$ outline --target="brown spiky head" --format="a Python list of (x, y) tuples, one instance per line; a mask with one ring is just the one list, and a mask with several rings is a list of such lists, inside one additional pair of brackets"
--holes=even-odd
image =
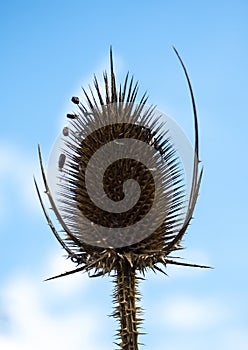
[[(137, 103), (138, 85), (127, 75), (123, 84), (117, 88), (113, 65), (112, 50), (110, 50), (110, 78), (106, 72), (103, 74), (104, 84), (103, 93), (96, 77), (94, 79), (94, 89), (88, 93), (83, 89), (87, 103), (80, 103), (78, 96), (71, 99), (78, 108), (77, 113), (68, 114), (69, 125), (63, 129), (62, 142), (55, 163), (57, 175), (52, 174), (46, 179), (39, 149), (42, 172), (47, 193), (52, 207), (64, 231), (64, 236), (58, 234), (48, 215), (38, 192), (45, 215), (56, 237), (67, 252), (69, 257), (80, 266), (74, 270), (60, 275), (62, 276), (79, 271), (93, 271), (94, 276), (107, 274), (118, 269), (123, 261), (128, 262), (133, 269), (144, 273), (148, 268), (160, 270), (157, 264), (161, 263), (165, 266), (169, 263), (183, 265), (189, 265), (172, 260), (169, 256), (172, 252), (181, 248), (180, 243), (192, 217), (199, 189), (201, 177), (198, 173), (198, 130), (194, 99), (187, 72), (177, 52), (179, 58), (187, 78), (191, 94), (194, 112), (195, 132), (195, 144), (192, 180), (188, 200), (185, 200), (185, 184), (184, 167), (169, 134), (169, 131), (159, 112), (152, 106), (147, 107), (147, 98), (145, 93)], [(52, 177), (56, 179), (56, 190), (52, 189), (48, 180)]]

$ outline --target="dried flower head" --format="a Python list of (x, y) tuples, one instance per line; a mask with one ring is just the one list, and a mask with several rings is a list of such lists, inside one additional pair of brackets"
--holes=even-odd
[(202, 174), (199, 170), (198, 143), (198, 126), (195, 102), (188, 74), (180, 57), (175, 49), (185, 73), (191, 96), (194, 116), (195, 140), (191, 187), (187, 201), (185, 195), (185, 185), (184, 166), (160, 114), (153, 106), (146, 107), (147, 98), (145, 93), (137, 104), (138, 85), (127, 75), (123, 84), (117, 89), (113, 65), (112, 51), (110, 48), (110, 77), (104, 72), (104, 95), (101, 91), (97, 78), (93, 78), (95, 91), (90, 88), (90, 94), (83, 90), (88, 105), (81, 103), (78, 97), (72, 97), (72, 101), (78, 108), (77, 113), (67, 114), (69, 125), (63, 129), (59, 150), (55, 164), (58, 172), (51, 175), (56, 179), (55, 192), (46, 177), (39, 146), (39, 158), (46, 192), (53, 210), (63, 230), (63, 235), (58, 233), (46, 210), (36, 183), (37, 192), (46, 218), (55, 236), (68, 255), (78, 266), (73, 270), (48, 279), (65, 276), (80, 271), (87, 271), (91, 277), (114, 273), (115, 279), (114, 300), (117, 308), (113, 314), (119, 321), (120, 325), (118, 336), (121, 341), (118, 345), (123, 349), (134, 350), (138, 349), (138, 331), (141, 320), (138, 316), (140, 309), (136, 305), (139, 298), (137, 290), (138, 273), (144, 274), (148, 269), (164, 272), (158, 265), (174, 264), (187, 266), (206, 267), (174, 260), (170, 256), (172, 252), (182, 249), (181, 242), (192, 217), (199, 190)]

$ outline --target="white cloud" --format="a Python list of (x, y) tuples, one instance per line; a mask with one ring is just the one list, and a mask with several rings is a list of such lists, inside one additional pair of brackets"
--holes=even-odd
[[(53, 295), (56, 298), (71, 295), (80, 289), (81, 294), (87, 290), (90, 283), (90, 280), (87, 274), (83, 274), (82, 271), (74, 274), (55, 280), (44, 282), (50, 284), (49, 293)], [(61, 250), (56, 254), (52, 254), (47, 260), (44, 274), (46, 278), (48, 278), (59, 275), (65, 272), (69, 271), (74, 270), (77, 266), (64, 256), (62, 255), (63, 251)]]
[(235, 349), (240, 350), (247, 350), (248, 348), (248, 336), (247, 329), (241, 329), (233, 328), (226, 331), (221, 340), (220, 345), (218, 348), (221, 349), (231, 350)]
[(230, 299), (218, 297), (207, 297), (203, 298), (186, 295), (178, 295), (169, 297), (168, 296), (166, 301), (158, 300), (157, 305), (152, 311), (152, 321), (153, 327), (158, 328), (162, 336), (158, 339), (154, 350), (160, 349), (164, 343), (169, 348), (189, 350), (198, 350), (217, 349), (234, 350), (232, 349), (244, 350), (248, 349), (248, 335), (246, 327), (242, 320), (239, 320), (239, 313), (237, 310), (237, 303)]
[(185, 333), (181, 333), (180, 330), (176, 331), (171, 334), (166, 332), (168, 334), (163, 333), (163, 340), (162, 337), (154, 342), (157, 344), (154, 347), (153, 341), (150, 341), (151, 345), (153, 345), (149, 347), (154, 350), (169, 349), (173, 349), (177, 350), (181, 349), (186, 350), (207, 350), (211, 349), (238, 350), (248, 350), (248, 338), (247, 329), (241, 329), (225, 328), (223, 329), (219, 328), (206, 333), (193, 333), (189, 332)]
[(172, 329), (190, 331), (195, 331), (204, 330), (215, 327), (228, 318), (228, 310), (224, 306), (219, 300), (207, 299), (199, 299), (188, 296), (180, 296), (176, 297), (172, 297), (165, 303), (159, 305), (160, 321), (168, 327)]
[[(15, 202), (19, 202), (22, 208), (24, 207), (27, 211), (33, 213), (39, 208), (38, 203), (33, 184), (33, 174), (38, 173), (38, 156), (36, 160), (32, 158), (32, 155), (20, 149), (20, 147), (16, 145), (10, 144), (10, 142), (0, 143), (0, 189), (1, 195), (0, 210), (2, 218), (10, 216), (11, 203)], [(13, 191), (15, 191), (15, 198), (13, 198)]]
[[(45, 350), (55, 349), (66, 350), (73, 348), (76, 349), (80, 348), (89, 350), (104, 349), (104, 344), (101, 344), (100, 339), (96, 336), (103, 327), (97, 310), (93, 307), (91, 312), (87, 311), (83, 312), (74, 309), (64, 312), (62, 316), (55, 313), (49, 310), (48, 303), (50, 296), (43, 293), (41, 288), (30, 278), (26, 276), (15, 276), (4, 288), (1, 295), (4, 307), (4, 315), (6, 315), (9, 325), (7, 332), (3, 332), (0, 326), (0, 348), (6, 350)], [(60, 295), (53, 295), (54, 301), (61, 296)]]
[[(92, 350), (100, 349), (106, 350), (113, 346), (110, 339), (112, 331), (108, 324), (105, 313), (97, 309), (101, 304), (105, 305), (107, 300), (102, 299), (103, 293), (99, 289), (98, 298), (100, 302), (97, 307), (94, 299), (90, 295), (94, 283), (86, 275), (78, 274), (42, 284), (40, 280), (21, 273), (17, 273), (0, 289), (0, 349), (7, 350), (51, 350), (55, 349), (66, 350), (73, 348)], [(177, 295), (163, 300), (158, 300), (158, 304), (153, 310), (153, 323), (156, 328), (159, 324), (159, 331), (156, 336), (155, 345), (152, 349), (161, 349), (165, 342), (166, 336), (166, 347), (170, 348), (190, 350), (206, 349), (247, 350), (248, 336), (245, 330), (236, 323), (235, 311), (230, 301), (217, 298), (203, 298), (188, 296)], [(72, 263), (57, 254), (48, 258), (43, 273), (45, 277), (67, 271), (75, 267)], [(153, 342), (152, 335), (147, 327), (149, 335), (140, 339), (146, 343)], [(153, 295), (147, 295), (148, 303), (150, 298), (154, 299)], [(79, 304), (85, 307), (77, 309)], [(166, 335), (161, 329), (166, 330)], [(109, 339), (104, 335), (109, 334)]]

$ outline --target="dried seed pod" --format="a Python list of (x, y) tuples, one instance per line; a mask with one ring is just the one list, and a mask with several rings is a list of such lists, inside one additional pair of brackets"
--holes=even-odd
[(77, 119), (78, 117), (79, 116), (75, 114), (71, 114), (69, 113), (65, 116), (69, 119)]
[(64, 136), (68, 136), (69, 134), (69, 128), (68, 127), (64, 127), (62, 131), (62, 132)]
[(78, 105), (80, 102), (79, 98), (75, 96), (74, 95), (71, 99), (71, 100), (74, 104)]
[(58, 165), (59, 171), (62, 171), (63, 167), (64, 167), (66, 158), (65, 154), (61, 153), (59, 157)]

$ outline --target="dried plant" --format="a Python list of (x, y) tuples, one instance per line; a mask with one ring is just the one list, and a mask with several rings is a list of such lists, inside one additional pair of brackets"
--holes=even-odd
[[(165, 273), (158, 265), (176, 264), (185, 266), (208, 267), (174, 260), (170, 254), (181, 249), (181, 241), (190, 223), (197, 199), (203, 171), (199, 171), (198, 140), (198, 126), (196, 108), (191, 85), (186, 69), (177, 51), (175, 51), (184, 71), (188, 83), (193, 107), (195, 139), (192, 182), (188, 202), (185, 202), (185, 191), (183, 179), (183, 167), (172, 140), (168, 137), (166, 128), (153, 106), (146, 107), (147, 98), (145, 93), (136, 105), (138, 86), (127, 74), (123, 85), (117, 89), (113, 65), (112, 50), (110, 50), (110, 77), (104, 72), (104, 96), (101, 90), (97, 78), (93, 78), (95, 91), (90, 89), (90, 95), (83, 89), (88, 105), (82, 104), (76, 96), (71, 101), (78, 106), (78, 114), (67, 114), (71, 124), (63, 130), (64, 148), (57, 159), (58, 177), (57, 192), (54, 197), (46, 177), (39, 146), (39, 159), (46, 192), (53, 210), (63, 230), (63, 235), (58, 233), (50, 218), (42, 200), (37, 184), (35, 183), (41, 205), (48, 223), (58, 241), (67, 253), (69, 258), (79, 266), (73, 270), (48, 279), (48, 280), (82, 271), (88, 272), (91, 277), (114, 274), (114, 287), (113, 297), (115, 308), (113, 315), (119, 322), (117, 337), (119, 341), (118, 346), (124, 350), (137, 350), (141, 323), (141, 308), (137, 305), (139, 300), (138, 283), (149, 269)], [(123, 202), (125, 198), (133, 199), (138, 183), (140, 191), (130, 210), (128, 201), (122, 209), (114, 210), (112, 206), (106, 208), (106, 197), (115, 205)], [(89, 194), (91, 190), (100, 205), (96, 205)], [(99, 182), (103, 186), (104, 196), (98, 189)], [(108, 143), (110, 148), (104, 148)], [(130, 152), (128, 157), (125, 152)]]

